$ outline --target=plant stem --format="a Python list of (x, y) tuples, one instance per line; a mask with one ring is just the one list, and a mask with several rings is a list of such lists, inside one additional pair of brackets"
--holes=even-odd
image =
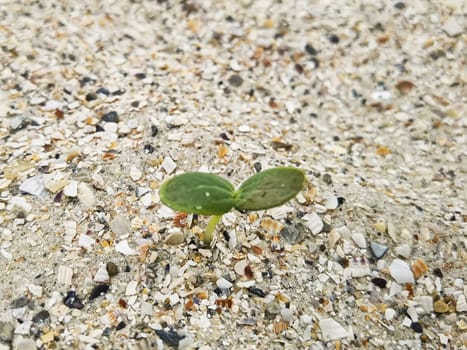
[(210, 243), (212, 241), (213, 233), (214, 230), (217, 224), (220, 220), (222, 217), (222, 215), (213, 215), (210, 219), (207, 226), (205, 231), (204, 240), (206, 243)]

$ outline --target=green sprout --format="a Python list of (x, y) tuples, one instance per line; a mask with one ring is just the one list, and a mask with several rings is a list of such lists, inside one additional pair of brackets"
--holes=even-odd
[(204, 241), (210, 243), (214, 229), (224, 214), (234, 208), (240, 211), (257, 210), (262, 210), (280, 206), (296, 196), (299, 191), (303, 189), (305, 181), (305, 175), (302, 170), (291, 167), (276, 167), (255, 174), (240, 185), (237, 190), (228, 180), (214, 174), (199, 172), (190, 172), (175, 176), (162, 184), (159, 191), (161, 200), (164, 204), (175, 210), (190, 213), (204, 215), (212, 215), (205, 232)]

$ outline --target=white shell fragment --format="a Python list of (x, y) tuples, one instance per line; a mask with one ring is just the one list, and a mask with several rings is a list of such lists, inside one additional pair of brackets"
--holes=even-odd
[(110, 281), (110, 277), (105, 264), (101, 264), (94, 277), (94, 282), (103, 283), (107, 283)]
[(173, 161), (171, 157), (167, 156), (162, 163), (161, 166), (168, 175), (169, 173), (169, 175), (173, 172), (174, 172), (177, 166), (177, 164)]
[(114, 233), (118, 236), (122, 236), (128, 234), (130, 231), (130, 225), (127, 219), (122, 216), (118, 215), (120, 216), (117, 216), (109, 222), (109, 226)]
[(129, 172), (130, 177), (133, 181), (137, 181), (141, 179), (142, 175), (142, 172), (135, 166), (131, 166), (130, 169), (130, 174)]
[(58, 267), (57, 278), (57, 283), (60, 284), (68, 286), (71, 285), (72, 282), (73, 270), (67, 266), (61, 265)]
[(397, 283), (401, 284), (408, 283), (414, 283), (414, 277), (410, 267), (407, 263), (402, 260), (398, 259), (394, 259), (391, 264), (390, 263), (389, 270), (391, 275)]
[(229, 289), (231, 288), (233, 284), (224, 278), (219, 278), (216, 282), (217, 287), (219, 287), (221, 289)]
[(327, 318), (319, 321), (319, 326), (321, 330), (323, 339), (323, 341), (328, 341), (335, 340), (347, 337), (348, 333), (346, 329), (339, 324), (338, 322), (331, 318)]
[(41, 197), (44, 193), (45, 191), (45, 187), (43, 177), (42, 175), (40, 175), (29, 178), (20, 185), (19, 190), (37, 197)]
[(74, 180), (72, 180), (63, 188), (63, 192), (65, 196), (70, 197), (76, 197), (78, 194), (78, 182)]
[(128, 241), (127, 240), (123, 240), (115, 245), (115, 247), (116, 251), (124, 255), (128, 256), (133, 255), (137, 255), (137, 251), (129, 247)]
[(91, 189), (86, 183), (82, 182), (81, 181), (78, 185), (78, 191), (77, 196), (80, 201), (85, 208), (88, 209), (94, 207), (95, 203), (95, 198), (94, 193)]
[(338, 199), (334, 194), (329, 194), (326, 196), (325, 207), (330, 210), (333, 210), (337, 208), (339, 204)]
[(359, 248), (366, 248), (367, 245), (366, 240), (364, 235), (360, 233), (353, 233), (351, 236), (352, 239), (356, 244)]
[(356, 257), (352, 259), (349, 259), (349, 265), (348, 267), (344, 269), (344, 279), (347, 279), (351, 277), (356, 278), (362, 277), (365, 276), (372, 274), (371, 273), (368, 262), (365, 258), (361, 257)]
[(324, 226), (323, 222), (317, 213), (313, 213), (309, 214), (306, 214), (303, 218), (304, 221), (306, 225), (312, 232), (315, 235), (319, 234), (322, 230)]
[(91, 237), (85, 234), (81, 234), (79, 237), (78, 241), (78, 245), (83, 248), (87, 250), (90, 249), (95, 242), (95, 240)]
[(396, 254), (405, 258), (409, 258), (411, 254), (411, 248), (408, 244), (404, 244), (400, 246), (398, 246), (394, 249)]

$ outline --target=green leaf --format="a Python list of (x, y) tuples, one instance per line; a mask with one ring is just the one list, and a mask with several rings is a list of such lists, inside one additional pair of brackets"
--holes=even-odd
[(234, 207), (235, 203), (233, 195), (235, 190), (231, 183), (219, 176), (207, 173), (199, 172), (189, 172), (173, 177), (162, 184), (159, 191), (161, 200), (164, 204), (175, 210), (204, 215), (221, 215), (227, 212)]
[(303, 171), (299, 169), (291, 167), (275, 167), (261, 172), (247, 179), (238, 189), (235, 194), (235, 208), (239, 210), (261, 210), (279, 206), (283, 204), (296, 196), (299, 191), (303, 189), (305, 181), (305, 175)]

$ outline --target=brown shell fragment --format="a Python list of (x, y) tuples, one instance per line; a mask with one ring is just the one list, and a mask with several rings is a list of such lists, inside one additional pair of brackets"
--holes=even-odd
[(403, 81), (399, 81), (396, 85), (396, 87), (402, 94), (406, 94), (415, 87), (415, 84), (411, 82), (406, 80), (401, 80)]
[(412, 265), (412, 269), (415, 279), (417, 279), (421, 277), (427, 270), (428, 272), (428, 267), (425, 262), (421, 259), (419, 257)]

